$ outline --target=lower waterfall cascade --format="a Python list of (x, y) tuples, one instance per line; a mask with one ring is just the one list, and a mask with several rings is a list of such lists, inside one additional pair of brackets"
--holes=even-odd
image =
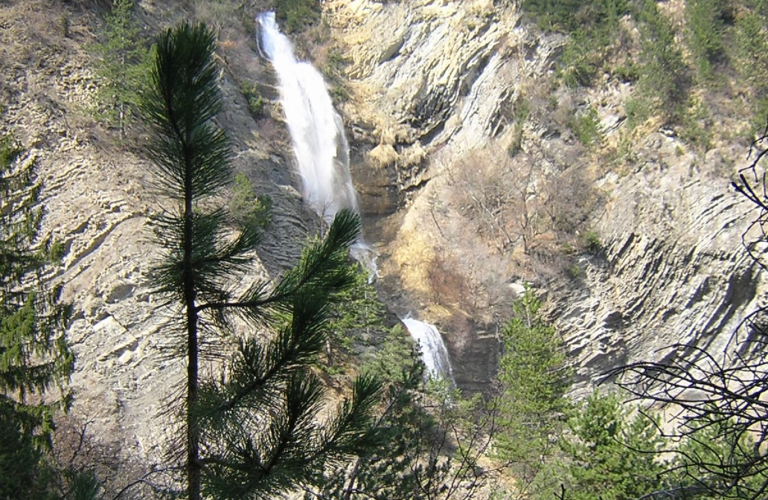
[(410, 334), (417, 342), (421, 349), (421, 357), (427, 369), (427, 375), (430, 377), (441, 376), (453, 381), (453, 373), (448, 351), (438, 330), (434, 325), (408, 317), (401, 320), (408, 330)]
[[(312, 209), (327, 221), (331, 221), (339, 210), (348, 208), (358, 212), (357, 194), (352, 181), (349, 169), (349, 148), (341, 117), (335, 110), (322, 74), (310, 63), (297, 60), (294, 54), (292, 43), (279, 29), (273, 12), (266, 12), (257, 17), (261, 32), (261, 47), (275, 69), (279, 83), (280, 98), (284, 111), (302, 184), (302, 196)], [(454, 381), (447, 348), (436, 326), (406, 316), (402, 321), (412, 337), (420, 346), (422, 360), (426, 366), (430, 377), (441, 376)], [(372, 250), (361, 240), (352, 247), (352, 255), (375, 275), (376, 269)]]

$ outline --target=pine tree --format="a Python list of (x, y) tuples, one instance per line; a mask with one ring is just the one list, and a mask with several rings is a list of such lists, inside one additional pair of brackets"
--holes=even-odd
[(675, 32), (672, 24), (659, 10), (655, 0), (645, 0), (640, 14), (642, 41), (642, 57), (643, 63), (639, 85), (644, 94), (651, 98), (653, 106), (662, 112), (667, 120), (676, 121), (684, 110), (683, 106), (687, 100), (691, 83), (689, 71), (684, 62), (683, 57), (675, 41)]
[(462, 399), (460, 391), (445, 379), (430, 379), (425, 383), (423, 362), (419, 359), (417, 346), (397, 325), (377, 349), (376, 355), (367, 366), (385, 382), (386, 392), (384, 409), (376, 422), (384, 437), (381, 445), (356, 461), (354, 466), (331, 474), (326, 473), (317, 481), (320, 486), (305, 494), (305, 500), (444, 500), (475, 497), (488, 482), (490, 474), (488, 469), (480, 465), (490, 443), (497, 414), (484, 406), (484, 402), (479, 394), (470, 399)]
[(724, 55), (723, 32), (724, 32), (723, 13), (726, 6), (724, 0), (689, 0), (686, 4), (685, 9), (689, 31), (689, 46), (694, 56), (694, 60), (700, 79), (705, 82), (714, 76), (713, 66), (723, 59)]
[(496, 440), (497, 457), (510, 464), (521, 490), (532, 484), (543, 465), (542, 458), (554, 453), (553, 439), (562, 429), (566, 412), (570, 406), (565, 394), (570, 385), (570, 376), (566, 368), (562, 342), (554, 328), (544, 323), (539, 314), (541, 303), (528, 288), (524, 294), (514, 305), (514, 316), (501, 332), (505, 351), (500, 360), (498, 378), (502, 388), (502, 393), (498, 401), (501, 416), (499, 420), (500, 432)]
[(658, 456), (665, 442), (659, 433), (658, 422), (645, 415), (639, 413), (630, 418), (630, 408), (623, 407), (616, 395), (602, 396), (594, 392), (568, 422), (571, 435), (561, 442), (568, 461), (568, 477), (567, 498), (577, 500), (619, 500), (639, 498), (646, 494), (663, 490), (664, 484), (662, 474), (666, 469), (666, 465)]
[[(213, 58), (216, 37), (203, 25), (183, 25), (165, 32), (159, 39), (150, 75), (151, 84), (141, 105), (152, 134), (147, 150), (158, 184), (176, 206), (175, 211), (163, 211), (154, 217), (154, 228), (165, 253), (154, 274), (158, 288), (181, 313), (178, 344), (187, 361), (187, 385), (184, 406), (185, 437), (183, 441), (188, 499), (198, 500), (204, 495), (219, 499), (272, 498), (313, 482), (320, 472), (344, 463), (347, 458), (364, 451), (377, 440), (370, 428), (370, 413), (379, 396), (380, 384), (374, 376), (362, 375), (354, 381), (350, 397), (341, 402), (336, 412), (320, 421), (318, 417), (324, 391), (312, 367), (325, 344), (330, 304), (354, 281), (353, 269), (347, 265), (349, 247), (359, 234), (359, 218), (348, 210), (339, 212), (324, 240), (311, 243), (298, 264), (269, 291), (268, 283), (257, 283), (238, 296), (234, 291), (249, 268), (260, 235), (254, 224), (233, 232), (227, 210), (214, 198), (232, 181), (229, 140), (213, 120), (223, 105)], [(219, 378), (207, 380), (200, 377), (201, 346), (231, 333), (231, 323), (236, 320), (244, 321), (257, 331), (268, 330), (268, 335), (252, 335), (241, 340), (229, 366)]]
[(126, 126), (134, 116), (135, 109), (138, 104), (142, 81), (142, 76), (146, 71), (149, 52), (141, 42), (141, 31), (134, 18), (134, 4), (132, 0), (113, 0), (112, 12), (107, 16), (103, 42), (95, 45), (94, 49), (100, 59), (95, 69), (101, 83), (97, 96), (99, 107), (98, 113), (111, 125), (119, 130), (121, 140), (125, 137)]
[(71, 308), (59, 301), (58, 289), (47, 290), (40, 284), (40, 272), (51, 260), (51, 245), (39, 241), (39, 230), (43, 213), (38, 202), (40, 184), (35, 174), (35, 158), (23, 159), (24, 151), (11, 137), (0, 138), (0, 499), (17, 498), (23, 491), (27, 498), (44, 497), (51, 483), (50, 470), (45, 464), (45, 452), (50, 449), (54, 412), (68, 403), (67, 394), (57, 398), (51, 389), (68, 378), (73, 366), (73, 358), (64, 341), (64, 330)]

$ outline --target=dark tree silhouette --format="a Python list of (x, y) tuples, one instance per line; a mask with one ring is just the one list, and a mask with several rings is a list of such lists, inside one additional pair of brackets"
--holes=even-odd
[(15, 498), (22, 491), (31, 497), (48, 493), (54, 481), (44, 464), (45, 452), (50, 449), (54, 412), (68, 404), (69, 396), (63, 392), (57, 397), (53, 388), (68, 379), (75, 361), (64, 340), (64, 330), (70, 314), (70, 306), (59, 301), (59, 288), (47, 289), (41, 284), (40, 273), (50, 263), (58, 258), (56, 246), (51, 246), (50, 241), (39, 241), (39, 230), (43, 212), (38, 199), (41, 185), (37, 177), (34, 158), (27, 158), (23, 149), (10, 136), (0, 137), (0, 498)]

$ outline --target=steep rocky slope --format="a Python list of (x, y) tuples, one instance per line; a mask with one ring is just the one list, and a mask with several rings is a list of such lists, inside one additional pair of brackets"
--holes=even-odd
[[(580, 391), (602, 371), (621, 362), (667, 355), (658, 350), (678, 341), (691, 347), (673, 355), (687, 355), (695, 347), (722, 348), (738, 321), (765, 297), (764, 285), (739, 243), (749, 218), (750, 206), (728, 189), (728, 179), (744, 160), (747, 145), (736, 140), (719, 142), (705, 154), (652, 123), (632, 138), (634, 159), (619, 168), (579, 145), (575, 137), (537, 114), (520, 123), (521, 97), (533, 96), (567, 117), (588, 106), (595, 107), (608, 144), (617, 144), (626, 137), (625, 103), (632, 87), (610, 80), (599, 91), (576, 93), (553, 89), (547, 82), (564, 39), (557, 35), (542, 35), (529, 29), (514, 7), (488, 1), (414, 0), (406, 1), (326, 0), (323, 7), (331, 38), (348, 61), (340, 75), (350, 98), (340, 105), (351, 141), (352, 170), (366, 217), (366, 233), (380, 251), (381, 286), (394, 311), (401, 316), (410, 312), (440, 326), (448, 341), (459, 386), (471, 389), (487, 388), (499, 352), (498, 331), (524, 282), (531, 282), (552, 299), (551, 316), (560, 327), (576, 365)], [(73, 380), (75, 415), (92, 420), (96, 432), (156, 460), (167, 428), (163, 411), (180, 386), (183, 364), (168, 355), (173, 342), (167, 313), (160, 313), (148, 278), (156, 248), (145, 223), (159, 202), (143, 159), (131, 148), (114, 146), (116, 134), (97, 125), (87, 112), (97, 85), (88, 48), (101, 21), (94, 11), (41, 0), (17, 1), (0, 4), (2, 131), (15, 134), (38, 162), (44, 183), (45, 230), (65, 243), (64, 268), (50, 279), (65, 283), (65, 297), (75, 305), (75, 318), (69, 334), (79, 361)], [(302, 239), (317, 230), (317, 220), (301, 202), (286, 132), (282, 124), (271, 72), (232, 5), (222, 2), (141, 2), (147, 33), (185, 17), (206, 18), (220, 29), (221, 84), (227, 99), (221, 122), (234, 137), (235, 162), (274, 203), (273, 222), (252, 278), (272, 278), (297, 257)], [(536, 164), (542, 180), (571, 170), (575, 159), (584, 160), (585, 174), (603, 200), (589, 211), (587, 225), (601, 234), (602, 255), (578, 255), (573, 280), (531, 265), (518, 242), (494, 246), (481, 232), (467, 197), (477, 179), (467, 173), (484, 172), (483, 154), (498, 158), (512, 145), (520, 150), (515, 168)], [(243, 81), (255, 81), (267, 102), (267, 118), (253, 119), (239, 88)], [(70, 33), (65, 37), (60, 22), (66, 12)], [(138, 127), (128, 135), (140, 143)]]
[[(741, 247), (740, 237), (750, 221), (750, 206), (729, 188), (729, 179), (746, 162), (747, 142), (736, 138), (718, 141), (706, 152), (694, 149), (672, 132), (651, 123), (629, 135), (625, 105), (633, 90), (631, 85), (604, 78), (595, 90), (584, 92), (551, 87), (551, 76), (563, 37), (539, 34), (522, 23), (513, 6), (497, 7), (492, 2), (331, 0), (325, 3), (334, 34), (352, 58), (346, 70), (352, 99), (342, 107), (356, 138), (357, 165), (352, 167), (369, 214), (398, 213), (379, 222), (375, 232), (382, 236), (384, 281), (419, 302), (421, 315), (442, 327), (459, 370), (459, 382), (469, 386), (492, 370), (491, 341), (522, 281), (532, 282), (552, 298), (551, 316), (563, 333), (576, 368), (577, 394), (605, 370), (627, 361), (693, 354), (694, 348), (723, 349), (740, 320), (759, 303), (766, 293), (755, 267)], [(480, 169), (480, 163), (461, 160), (495, 147), (496, 162), (517, 139), (524, 163), (539, 164), (542, 180), (570, 169), (574, 161), (586, 163), (602, 200), (589, 214), (589, 224), (600, 236), (604, 251), (598, 258), (583, 254), (570, 269), (571, 279), (551, 279), (526, 264), (519, 251), (500, 252), (474, 233), (459, 191), (472, 189), (460, 170)], [(633, 158), (617, 164), (581, 148), (573, 134), (556, 127), (557, 112), (575, 114), (590, 107), (596, 110), (605, 145), (632, 141)], [(514, 124), (515, 108), (536, 92), (554, 112), (530, 119), (522, 126)], [(689, 347), (679, 352), (661, 352), (676, 341)], [(721, 119), (719, 127), (737, 129), (740, 124)], [(478, 354), (478, 336), (488, 341)], [(434, 280), (437, 272), (454, 279)], [(441, 294), (441, 287), (460, 291)], [(535, 187), (524, 196), (536, 197)]]

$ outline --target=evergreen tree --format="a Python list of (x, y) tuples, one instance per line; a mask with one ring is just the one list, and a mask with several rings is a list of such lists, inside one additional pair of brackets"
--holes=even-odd
[(766, 128), (766, 116), (768, 116), (768, 72), (768, 28), (765, 15), (757, 6), (754, 10), (744, 12), (738, 19), (736, 23), (736, 54), (737, 66), (741, 76), (749, 86), (750, 94), (748, 102), (752, 115), (751, 120), (756, 131), (762, 133)]
[(543, 466), (542, 457), (550, 456), (554, 451), (553, 443), (563, 426), (566, 412), (570, 406), (565, 394), (570, 385), (570, 376), (566, 368), (562, 342), (554, 328), (544, 323), (539, 314), (541, 303), (528, 288), (524, 295), (514, 305), (514, 316), (503, 330), (504, 352), (500, 360), (498, 379), (503, 390), (498, 402), (500, 413), (499, 426), (501, 431), (497, 436), (495, 445), (498, 457), (510, 465), (521, 490), (531, 485)]
[(230, 213), (235, 224), (238, 227), (249, 225), (255, 225), (259, 228), (265, 228), (269, 225), (271, 218), (272, 201), (270, 197), (265, 195), (257, 196), (253, 185), (249, 178), (241, 172), (235, 176), (232, 191), (232, 196), (229, 206)]
[(683, 106), (687, 100), (691, 82), (690, 75), (675, 41), (674, 29), (670, 21), (659, 11), (655, 0), (645, 0), (639, 17), (641, 22), (642, 46), (641, 58), (643, 62), (639, 86), (645, 96), (650, 98), (652, 105), (663, 113), (666, 119), (673, 121), (678, 119), (684, 111)]
[(0, 139), (0, 260), (0, 499), (19, 498), (42, 498), (49, 494), (52, 480), (45, 453), (50, 448), (54, 411), (68, 404), (68, 396), (55, 397), (51, 389), (68, 378), (73, 366), (73, 358), (64, 341), (64, 330), (69, 314), (69, 306), (58, 301), (59, 289), (47, 290), (40, 284), (40, 272), (51, 260), (51, 244), (39, 241), (40, 224), (43, 213), (38, 202), (40, 184), (35, 174), (35, 158), (22, 159), (24, 150), (9, 136)]
[(132, 0), (113, 0), (112, 12), (107, 16), (103, 42), (95, 45), (94, 49), (100, 59), (96, 67), (96, 72), (101, 83), (97, 96), (99, 104), (98, 114), (104, 117), (107, 123), (119, 130), (121, 139), (124, 139), (126, 127), (134, 115), (137, 106), (148, 59), (149, 51), (141, 42), (141, 31), (134, 18), (134, 4)]
[(723, 33), (724, 29), (723, 14), (725, 7), (725, 0), (689, 0), (685, 6), (689, 36), (689, 45), (692, 50), (700, 79), (704, 81), (711, 79), (713, 75), (713, 65), (720, 61), (724, 56)]
[[(760, 447), (756, 442), (755, 433), (743, 431), (736, 417), (724, 419), (717, 417), (713, 413), (692, 421), (691, 432), (686, 435), (675, 455), (671, 468), (677, 488), (688, 498), (700, 500), (712, 500), (724, 498), (750, 499), (763, 497), (765, 485), (768, 480), (768, 473), (763, 466), (755, 466), (751, 463)], [(718, 411), (711, 405), (713, 412)], [(734, 481), (734, 476), (740, 479)]]
[(355, 278), (352, 286), (339, 295), (340, 305), (331, 311), (330, 326), (331, 335), (326, 348), (329, 364), (334, 364), (334, 357), (348, 362), (354, 345), (369, 345), (376, 339), (385, 337), (389, 331), (385, 326), (386, 306), (380, 301), (376, 290), (370, 281), (370, 273), (356, 262), (353, 270)]
[(480, 394), (468, 400), (462, 398), (459, 390), (448, 381), (431, 379), (425, 383), (424, 368), (413, 342), (399, 327), (393, 328), (368, 368), (385, 382), (386, 392), (384, 409), (377, 420), (377, 427), (382, 433), (382, 444), (358, 459), (353, 467), (330, 474), (325, 474), (320, 487), (307, 494), (304, 499), (345, 500), (442, 500), (473, 498), (488, 481), (490, 471), (478, 465), (487, 450), (494, 428), (495, 411), (485, 409)]
[(657, 422), (640, 413), (630, 418), (628, 408), (624, 407), (615, 395), (603, 396), (594, 392), (568, 422), (571, 435), (562, 441), (562, 448), (566, 455), (569, 481), (567, 498), (577, 500), (627, 500), (639, 498), (646, 494), (663, 490), (662, 472), (666, 470), (666, 466), (658, 457), (664, 442), (660, 435)]
[[(187, 384), (184, 409), (187, 498), (198, 500), (204, 495), (219, 499), (273, 498), (316, 481), (319, 474), (368, 449), (375, 442), (376, 434), (370, 431), (370, 412), (380, 393), (380, 384), (374, 376), (362, 375), (354, 381), (350, 397), (341, 402), (336, 412), (321, 421), (317, 420), (324, 392), (312, 367), (327, 338), (328, 313), (335, 298), (354, 281), (352, 270), (347, 264), (349, 247), (359, 234), (359, 217), (348, 211), (340, 211), (323, 240), (312, 243), (297, 266), (286, 274), (269, 292), (267, 283), (257, 283), (238, 296), (234, 291), (248, 268), (260, 235), (252, 224), (233, 235), (225, 207), (217, 205), (215, 196), (233, 180), (228, 139), (213, 121), (222, 104), (213, 57), (216, 37), (203, 25), (183, 25), (165, 32), (158, 41), (151, 71), (151, 85), (141, 105), (152, 133), (148, 151), (158, 183), (177, 207), (154, 216), (154, 226), (165, 255), (154, 274), (159, 289), (181, 313), (179, 347), (187, 361)], [(238, 318), (265, 334), (243, 338), (223, 376), (208, 380), (200, 379), (201, 345), (211, 345), (218, 336), (230, 335), (230, 324)]]

